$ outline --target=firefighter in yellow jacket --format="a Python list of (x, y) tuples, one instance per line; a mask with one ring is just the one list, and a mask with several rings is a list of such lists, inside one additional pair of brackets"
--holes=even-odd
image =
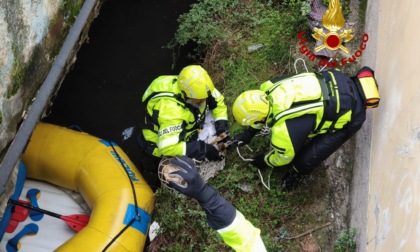
[[(238, 252), (265, 252), (266, 249), (260, 235), (260, 229), (254, 227), (252, 223), (247, 220), (242, 213), (238, 210), (222, 196), (218, 194), (215, 188), (206, 184), (200, 176), (193, 161), (185, 156), (178, 156), (169, 159), (167, 163), (164, 159), (160, 165), (168, 166), (169, 173), (164, 176), (169, 176), (162, 181), (167, 183), (169, 187), (174, 189), (187, 196), (197, 200), (200, 205), (205, 212), (207, 217), (207, 221), (210, 227), (216, 230), (221, 236), (226, 244)], [(162, 170), (166, 169), (163, 166)]]
[(219, 152), (212, 144), (207, 144), (203, 141), (197, 141), (198, 133), (204, 121), (207, 108), (211, 111), (215, 122), (216, 134), (229, 133), (228, 122), (227, 108), (224, 102), (224, 97), (215, 87), (207, 71), (198, 65), (191, 65), (182, 69), (179, 75), (164, 75), (157, 78), (149, 85), (142, 98), (143, 105), (146, 110), (146, 114), (143, 128), (138, 138), (138, 143), (142, 151), (142, 164), (146, 179), (153, 185), (157, 180), (157, 167), (162, 157), (182, 155), (199, 160), (206, 160), (215, 161), (220, 160)]
[(362, 67), (355, 77), (350, 77), (337, 70), (330, 70), (317, 73), (304, 73), (296, 75), (275, 78), (261, 84), (260, 89), (247, 91), (238, 96), (233, 105), (232, 111), (237, 123), (249, 127), (234, 138), (241, 144), (246, 144), (266, 125), (271, 126), (271, 151), (258, 155), (253, 159), (252, 164), (260, 169), (271, 167), (288, 167), (288, 171), (283, 178), (282, 185), (282, 191), (289, 191), (294, 189), (302, 174), (308, 174), (334, 152), (362, 127), (366, 117), (366, 109), (378, 106), (380, 100), (373, 70), (368, 67)]

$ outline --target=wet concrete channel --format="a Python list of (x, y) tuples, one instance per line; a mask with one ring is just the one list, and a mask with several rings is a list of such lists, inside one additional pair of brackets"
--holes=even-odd
[(137, 167), (141, 170), (140, 163), (139, 150), (136, 139), (140, 131), (140, 123), (144, 117), (144, 109), (141, 103), (141, 96), (152, 80), (160, 75), (178, 74), (182, 67), (194, 62), (184, 57), (191, 48), (181, 48), (180, 54), (172, 69), (173, 61), (172, 50), (164, 48), (173, 37), (178, 25), (177, 19), (179, 15), (189, 10), (191, 4), (195, 2), (190, 0), (106, 0), (102, 5), (99, 16), (94, 20), (89, 31), (89, 39), (81, 48), (77, 54), (77, 59), (72, 69), (65, 78), (54, 100), (48, 114), (42, 121), (67, 127), (72, 126), (97, 137), (115, 142), (123, 149)]

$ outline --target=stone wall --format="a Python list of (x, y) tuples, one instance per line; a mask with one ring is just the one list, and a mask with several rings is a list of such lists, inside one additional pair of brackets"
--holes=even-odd
[(61, 33), (65, 30), (66, 23), (64, 19), (64, 14), (60, 7), (64, 1), (48, 0), (43, 1), (23, 0), (15, 1), (1, 1), (0, 6), (0, 111), (0, 151), (4, 150), (7, 145), (13, 138), (16, 132), (18, 124), (21, 120), (23, 111), (27, 108), (36, 91), (42, 83), (43, 79), (46, 75), (57, 51), (56, 48), (65, 34)]
[[(0, 161), (13, 139), (24, 114), (49, 71), (54, 60), (69, 30), (77, 17), (78, 12), (83, 4), (83, 0), (17, 0), (13, 1), (0, 1), (0, 8), (0, 154)], [(74, 48), (75, 54), (78, 48)]]

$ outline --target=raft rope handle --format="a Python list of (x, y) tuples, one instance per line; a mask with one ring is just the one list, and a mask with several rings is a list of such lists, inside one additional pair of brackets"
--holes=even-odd
[(66, 128), (68, 128), (74, 130), (76, 130), (83, 133), (84, 131), (77, 125), (71, 125)]
[(127, 170), (125, 169), (124, 164), (120, 156), (114, 147), (111, 141), (108, 141), (106, 140), (110, 145), (118, 159), (126, 174), (129, 179), (133, 194), (134, 198), (135, 206), (135, 214), (133, 217), (125, 227), (108, 243), (102, 251), (103, 252), (105, 252), (116, 240), (120, 236), (133, 224), (136, 219), (138, 219), (140, 221), (141, 217), (138, 211), (138, 206), (135, 189), (132, 181), (131, 180)]

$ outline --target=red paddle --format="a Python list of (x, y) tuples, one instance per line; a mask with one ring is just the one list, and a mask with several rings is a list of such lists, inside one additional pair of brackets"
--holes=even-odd
[(62, 220), (68, 224), (71, 228), (77, 232), (81, 230), (88, 224), (90, 216), (85, 214), (77, 214), (65, 216), (39, 208), (23, 202), (14, 200), (9, 198), (8, 203), (9, 203), (20, 206), (51, 216)]

